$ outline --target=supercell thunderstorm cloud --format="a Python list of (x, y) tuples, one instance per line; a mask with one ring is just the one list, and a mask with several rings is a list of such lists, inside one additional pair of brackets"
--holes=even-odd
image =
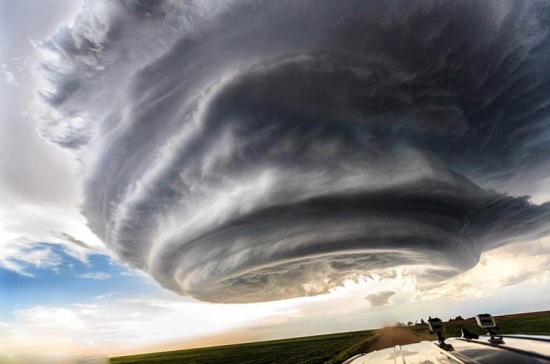
[(478, 262), (481, 253), (515, 241), (537, 238), (549, 233), (550, 203), (534, 203), (526, 195), (546, 188), (550, 177), (550, 3), (542, 1), (399, 1), (377, 2), (356, 1), (184, 2), (86, 2), (76, 18), (39, 45), (41, 60), (38, 96), (41, 135), (78, 156), (84, 192), (83, 212), (91, 228), (122, 260), (145, 271), (165, 287), (178, 293), (213, 302), (256, 302), (324, 293), (372, 270), (404, 266), (422, 267), (422, 277), (437, 282), (468, 270)]

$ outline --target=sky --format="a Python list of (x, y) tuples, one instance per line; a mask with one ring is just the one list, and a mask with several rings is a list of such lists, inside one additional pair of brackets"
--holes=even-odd
[(550, 309), (550, 3), (546, 1), (345, 1), (341, 2), (297, 1), (146, 1), (0, 0), (0, 343), (0, 363), (56, 363), (140, 352), (366, 329), (433, 316), (466, 318), (481, 312), (500, 314)]

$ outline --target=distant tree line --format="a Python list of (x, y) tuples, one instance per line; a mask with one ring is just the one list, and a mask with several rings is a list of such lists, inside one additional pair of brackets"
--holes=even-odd
[[(402, 322), (399, 321), (393, 326), (398, 327), (409, 327), (416, 326), (427, 325), (427, 323), (422, 317), (419, 322), (417, 319), (415, 322), (409, 321), (406, 324)], [(460, 315), (453, 318), (449, 318), (448, 322), (449, 321), (461, 321), (466, 320), (461, 316)], [(467, 318), (469, 319), (473, 319), (473, 317), (471, 318)]]

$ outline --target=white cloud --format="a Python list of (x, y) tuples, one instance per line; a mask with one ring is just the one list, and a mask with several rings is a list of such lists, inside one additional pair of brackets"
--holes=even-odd
[(450, 297), (459, 301), (463, 301), (490, 296), (496, 291), (505, 287), (514, 286), (522, 284), (537, 283), (541, 284), (550, 281), (550, 238), (547, 237), (536, 241), (511, 244), (482, 254), (479, 263), (472, 269), (440, 284), (421, 287), (416, 299), (423, 300), (430, 300), (442, 297)]
[(3, 77), (5, 82), (11, 85), (16, 87), (20, 87), (20, 83), (13, 73), (9, 70), (6, 64), (1, 64), (0, 67), (0, 73)]
[(21, 238), (6, 242), (2, 246), (0, 250), (0, 267), (27, 276), (34, 276), (27, 270), (30, 268), (53, 269), (57, 268), (62, 262), (62, 258), (52, 250), (50, 246), (34, 243), (26, 239)]
[(87, 262), (89, 254), (100, 252), (108, 254), (103, 244), (87, 227), (84, 217), (78, 213), (51, 206), (42, 206), (21, 204), (13, 206), (0, 206), (0, 266), (19, 273), (29, 275), (25, 268), (32, 266), (39, 268), (54, 268), (61, 263), (61, 258), (49, 248), (38, 243), (42, 242), (61, 244), (68, 255), (83, 262)]
[(50, 334), (58, 330), (79, 330), (85, 328), (85, 324), (84, 317), (90, 312), (86, 310), (76, 310), (68, 308), (40, 306), (37, 306), (30, 309), (14, 311), (15, 316), (22, 322), (35, 329), (50, 333)]
[(102, 272), (97, 272), (95, 273), (88, 273), (79, 275), (79, 278), (89, 279), (100, 280), (106, 280), (110, 278), (111, 276), (110, 274)]
[(216, 334), (249, 324), (268, 317), (290, 313), (293, 309), (283, 303), (275, 304), (243, 305), (221, 305), (184, 301), (177, 297), (173, 299), (162, 299), (147, 297), (111, 300), (112, 297), (105, 297), (92, 303), (52, 306), (41, 305), (25, 309), (20, 309), (13, 312), (15, 323), (4, 323), (0, 325), (0, 338), (3, 342), (3, 350), (7, 353), (19, 354), (23, 352), (39, 354), (45, 350), (59, 350), (67, 354), (78, 354), (93, 353), (98, 354), (117, 353), (139, 350), (159, 344), (177, 340), (182, 343), (198, 336)]

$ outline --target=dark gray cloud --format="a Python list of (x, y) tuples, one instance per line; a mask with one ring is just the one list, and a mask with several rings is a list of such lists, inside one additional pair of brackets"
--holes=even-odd
[(473, 267), (483, 252), (517, 240), (536, 238), (549, 232), (550, 204), (532, 205), (528, 197), (508, 195), (506, 186), (520, 183), (530, 186), (548, 177), (549, 135), (550, 47), (548, 3), (527, 1), (433, 2), (287, 2), (264, 3), (185, 4), (137, 2), (107, 3), (97, 9), (85, 8), (72, 28), (61, 29), (41, 46), (59, 58), (46, 60), (43, 67), (50, 86), (41, 92), (43, 102), (56, 113), (43, 114), (43, 135), (79, 154), (85, 177), (84, 212), (93, 231), (127, 262), (148, 272), (166, 288), (210, 302), (252, 302), (324, 293), (348, 280), (366, 275), (370, 270), (405, 265), (426, 266), (425, 278), (438, 281)]
[(393, 291), (382, 291), (367, 295), (364, 300), (367, 300), (371, 306), (380, 306), (388, 304), (391, 297), (397, 293)]

